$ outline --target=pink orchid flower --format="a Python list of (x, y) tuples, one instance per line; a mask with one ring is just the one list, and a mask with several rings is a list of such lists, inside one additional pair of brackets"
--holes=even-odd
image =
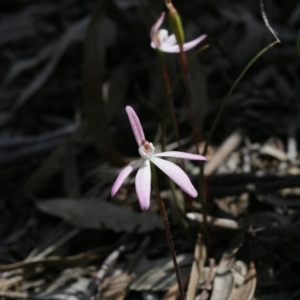
[[(152, 27), (150, 32), (151, 42), (151, 47), (155, 49), (156, 48), (163, 52), (174, 53), (178, 53), (180, 52), (180, 48), (178, 44), (177, 43), (176, 38), (174, 34), (168, 35), (168, 31), (166, 29), (162, 29), (158, 30), (163, 22), (165, 15), (164, 11), (159, 18)], [(183, 50), (186, 51), (190, 50), (202, 41), (208, 36), (204, 34), (200, 36), (194, 40), (191, 41), (183, 44)]]
[(142, 210), (148, 210), (150, 203), (151, 181), (151, 170), (150, 163), (154, 164), (173, 180), (182, 190), (192, 197), (197, 197), (198, 193), (192, 184), (189, 178), (183, 170), (172, 162), (159, 158), (162, 157), (173, 157), (194, 160), (206, 160), (205, 156), (176, 151), (169, 151), (158, 153), (154, 153), (155, 148), (152, 143), (148, 142), (145, 138), (143, 130), (138, 117), (132, 107), (127, 106), (126, 109), (135, 138), (139, 147), (138, 149), (141, 159), (133, 162), (127, 166), (120, 172), (111, 190), (111, 195), (113, 198), (121, 186), (130, 173), (136, 169), (138, 169), (135, 182), (137, 196)]

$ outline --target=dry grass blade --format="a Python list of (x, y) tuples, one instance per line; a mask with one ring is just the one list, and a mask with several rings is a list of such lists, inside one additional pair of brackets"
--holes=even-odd
[(194, 253), (194, 260), (191, 271), (189, 284), (187, 292), (187, 296), (186, 299), (189, 300), (194, 300), (196, 295), (199, 281), (202, 271), (203, 273), (203, 269), (206, 259), (206, 248), (202, 240), (202, 238), (200, 234), (199, 233), (197, 240)]
[(26, 292), (20, 292), (4, 291), (0, 291), (0, 297), (2, 297), (8, 299), (26, 299), (26, 300), (30, 299), (28, 293)]
[(89, 268), (75, 267), (76, 268), (71, 268), (63, 270), (55, 279), (51, 284), (46, 287), (46, 289), (35, 295), (35, 299), (72, 299), (76, 300), (79, 299), (79, 295), (82, 295), (87, 288), (90, 281), (90, 279), (86, 278), (86, 275), (90, 274)]
[(103, 248), (90, 251), (76, 255), (62, 257), (54, 256), (44, 257), (40, 257), (36, 259), (28, 261), (24, 261), (11, 264), (4, 265), (0, 265), (0, 272), (5, 272), (20, 269), (20, 268), (25, 269), (32, 269), (39, 266), (60, 267), (69, 267), (87, 264), (103, 258), (112, 250), (112, 246), (104, 247)]
[(101, 295), (101, 300), (122, 300), (126, 297), (127, 291), (128, 286), (132, 280), (134, 275), (131, 275), (126, 272), (119, 274), (120, 270), (117, 269), (115, 273), (111, 276), (108, 278), (106, 278), (106, 280), (103, 284), (103, 291)]
[(102, 92), (102, 86), (107, 43), (107, 36), (108, 32), (104, 22), (104, 18), (106, 7), (106, 0), (101, 0), (91, 19), (88, 29), (84, 45), (84, 108), (87, 120), (97, 149), (104, 159), (114, 165), (123, 166), (125, 162), (117, 151), (115, 147), (113, 139), (110, 133), (109, 127), (105, 111), (105, 105)]

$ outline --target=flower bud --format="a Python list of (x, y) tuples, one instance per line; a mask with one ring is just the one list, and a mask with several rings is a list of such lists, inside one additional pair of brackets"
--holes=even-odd
[(166, 5), (169, 11), (169, 14), (171, 27), (175, 35), (177, 42), (181, 48), (184, 43), (184, 33), (180, 16), (176, 9), (170, 0), (166, 0)]

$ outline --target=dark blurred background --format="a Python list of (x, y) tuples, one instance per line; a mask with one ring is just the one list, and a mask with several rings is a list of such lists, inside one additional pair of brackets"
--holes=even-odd
[[(157, 130), (165, 100), (165, 95), (159, 59), (156, 52), (150, 46), (150, 27), (165, 8), (162, 0), (117, 0), (113, 1), (79, 0), (1, 0), (0, 5), (0, 234), (0, 263), (14, 263), (25, 258), (45, 235), (57, 225), (58, 219), (43, 214), (35, 208), (36, 200), (56, 198), (98, 198), (108, 200), (110, 187), (120, 167), (128, 162), (127, 157), (137, 156), (136, 146), (124, 108), (127, 104), (133, 106), (142, 121), (148, 140), (157, 141)], [(289, 140), (297, 144), (299, 137), (299, 94), (300, 60), (297, 50), (297, 38), (300, 26), (300, 2), (295, 0), (283, 1), (265, 0), (265, 11), (271, 26), (277, 32), (281, 43), (268, 50), (250, 69), (229, 99), (212, 140), (212, 149), (217, 149), (234, 131), (242, 132), (242, 146), (264, 145), (268, 141), (277, 150), (287, 154)], [(215, 1), (203, 0), (173, 1), (181, 16), (187, 40), (191, 40), (206, 33), (208, 37), (197, 49), (205, 45), (211, 45), (197, 54), (195, 48), (187, 53), (190, 60), (189, 73), (196, 124), (204, 142), (220, 106), (234, 82), (251, 59), (262, 49), (275, 40), (265, 25), (261, 13), (259, 1)], [(179, 123), (181, 138), (186, 138), (191, 145), (191, 134), (183, 84), (180, 79), (174, 90), (174, 101)], [(267, 160), (252, 170), (262, 168), (264, 174), (270, 171), (274, 176), (280, 173), (278, 160), (274, 165), (272, 161), (281, 159), (280, 154), (267, 150)], [(180, 66), (178, 55), (167, 55), (167, 63), (172, 83), (180, 75)], [(125, 191), (118, 197), (123, 206), (122, 197), (138, 211), (138, 205), (133, 196), (128, 196), (131, 192)], [(167, 124), (167, 143), (176, 142), (169, 118)], [(81, 238), (89, 245), (90, 240), (94, 240), (93, 246), (99, 245), (91, 232), (92, 238)], [(76, 241), (73, 252), (80, 252), (80, 242)], [(299, 174), (298, 164), (289, 174)], [(298, 147), (293, 159), (298, 161)], [(162, 27), (170, 28), (166, 19)], [(115, 240), (109, 233), (103, 233)]]

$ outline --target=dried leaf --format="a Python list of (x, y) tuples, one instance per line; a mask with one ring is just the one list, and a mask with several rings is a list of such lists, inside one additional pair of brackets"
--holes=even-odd
[(102, 294), (100, 300), (111, 300), (122, 299), (126, 295), (126, 291), (129, 285), (132, 280), (133, 276), (122, 270), (118, 269), (116, 269), (111, 276), (104, 281)]
[(253, 261), (250, 265), (248, 272), (245, 274), (239, 274), (243, 277), (244, 281), (240, 284), (235, 284), (235, 285), (230, 295), (229, 299), (250, 300), (253, 298), (256, 286), (257, 279), (256, 278), (256, 270)]
[(60, 217), (69, 223), (79, 228), (88, 229), (95, 229), (108, 228), (116, 231), (117, 232), (131, 232), (138, 226), (138, 232), (143, 233), (162, 228), (161, 220), (157, 215), (151, 212), (141, 213), (135, 212), (126, 207), (117, 205), (111, 203), (98, 200), (84, 200), (62, 199), (53, 199), (55, 200), (38, 201), (37, 206), (40, 210), (51, 215)]
[(228, 300), (234, 286), (234, 278), (231, 271), (235, 261), (235, 253), (237, 252), (241, 245), (243, 237), (241, 234), (236, 239), (232, 244), (231, 249), (224, 253), (218, 266), (216, 271), (213, 288), (212, 293), (210, 300)]
[(211, 297), (211, 300), (228, 300), (234, 284), (234, 280), (231, 271), (235, 259), (234, 256), (230, 257), (230, 256), (223, 255), (223, 256), (217, 268), (217, 269), (214, 281), (213, 289)]
[(206, 248), (202, 240), (202, 239), (201, 235), (198, 235), (194, 253), (194, 261), (192, 267), (189, 284), (188, 287), (186, 299), (189, 300), (194, 300), (196, 295), (197, 290), (200, 277), (203, 272), (203, 268), (206, 260)]

